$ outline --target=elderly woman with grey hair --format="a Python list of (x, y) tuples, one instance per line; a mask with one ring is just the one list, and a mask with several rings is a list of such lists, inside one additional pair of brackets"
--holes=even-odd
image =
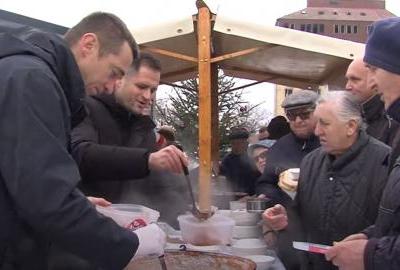
[[(348, 235), (355, 233), (374, 223), (378, 210), (379, 203), (388, 175), (388, 159), (390, 152), (390, 148), (384, 144), (368, 135), (364, 131), (360, 107), (358, 102), (351, 94), (343, 91), (329, 92), (318, 100), (314, 114), (317, 119), (315, 133), (320, 139), (321, 147), (308, 154), (301, 163), (298, 189), (293, 208), (287, 211), (282, 205), (276, 205), (263, 213), (263, 217), (267, 224), (277, 232), (291, 226), (291, 215), (298, 215), (302, 228), (302, 233), (297, 240), (304, 240), (308, 242), (330, 245), (341, 240)], [(319, 269), (337, 269), (320, 254), (305, 254), (302, 267), (312, 270)]]

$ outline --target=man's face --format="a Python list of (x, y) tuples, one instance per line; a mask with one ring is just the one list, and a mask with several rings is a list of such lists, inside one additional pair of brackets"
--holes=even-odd
[(303, 108), (290, 109), (286, 110), (286, 115), (289, 120), (290, 127), (293, 133), (299, 138), (304, 139), (308, 139), (314, 132), (316, 122), (315, 118), (313, 114), (314, 109), (311, 107), (301, 107)]
[(350, 91), (354, 95), (355, 95), (362, 104), (375, 94), (375, 88), (372, 81), (368, 79), (368, 70), (365, 66), (364, 62), (360, 59), (356, 59), (350, 64), (346, 73), (346, 77), (347, 81), (346, 86), (346, 90)]
[(73, 50), (84, 81), (86, 92), (89, 95), (96, 95), (104, 92), (111, 93), (115, 90), (117, 81), (121, 80), (127, 71), (133, 60), (133, 54), (128, 42), (124, 42), (120, 47), (119, 52), (115, 54), (111, 53), (105, 54), (100, 56), (100, 46), (99, 41), (96, 35), (92, 33), (88, 33), (83, 35), (76, 46)]
[(124, 77), (120, 86), (116, 91), (115, 94), (118, 102), (131, 112), (140, 115), (147, 115), (147, 113), (150, 109), (156, 95), (156, 91), (160, 81), (160, 72), (152, 69), (146, 66), (147, 65), (142, 65), (137, 72), (130, 75)]
[(267, 154), (268, 148), (260, 147), (253, 149), (252, 157), (259, 172), (263, 174), (264, 170), (266, 163)]
[(232, 150), (232, 153), (237, 154), (242, 154), (246, 152), (248, 146), (248, 142), (246, 138), (245, 140), (244, 138), (242, 139), (234, 139), (230, 141)]
[(345, 152), (353, 143), (356, 130), (357, 130), (355, 126), (349, 122), (339, 121), (335, 113), (336, 108), (336, 104), (332, 102), (326, 102), (318, 105), (314, 113), (317, 120), (317, 126), (316, 124), (315, 134), (319, 137), (321, 145), (325, 152), (334, 155), (339, 155)]
[(269, 135), (269, 133), (266, 129), (265, 131), (259, 132), (258, 137), (259, 140), (263, 140), (268, 139)]
[(395, 101), (400, 97), (400, 75), (395, 74), (387, 71), (383, 69), (367, 64), (366, 65), (367, 69), (368, 67), (369, 72), (368, 72), (370, 80), (376, 83), (379, 92), (382, 93), (382, 98), (385, 104), (386, 109)]

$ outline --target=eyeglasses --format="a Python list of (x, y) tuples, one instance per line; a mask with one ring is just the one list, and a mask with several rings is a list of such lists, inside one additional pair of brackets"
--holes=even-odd
[(286, 115), (290, 122), (291, 121), (295, 121), (298, 116), (301, 120), (306, 120), (310, 118), (311, 114), (314, 111), (312, 110), (303, 110), (299, 111), (286, 111)]
[(258, 159), (266, 159), (267, 155), (267, 151), (263, 151), (265, 152), (262, 152), (256, 156), (253, 157), (254, 161), (257, 162), (260, 160)]

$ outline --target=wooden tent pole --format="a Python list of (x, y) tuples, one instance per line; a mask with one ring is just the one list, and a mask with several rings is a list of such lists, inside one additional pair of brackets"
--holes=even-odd
[(197, 28), (198, 40), (198, 60), (199, 82), (199, 162), (199, 208), (201, 212), (211, 212), (210, 184), (211, 176), (211, 149), (212, 143), (211, 139), (212, 133), (212, 111), (211, 88), (211, 42), (211, 21), (210, 12), (207, 6), (199, 7)]
[(211, 101), (212, 111), (211, 115), (212, 119), (212, 124), (211, 129), (212, 135), (211, 139), (212, 143), (211, 149), (212, 171), (218, 175), (219, 173), (219, 142), (220, 144), (219, 137), (219, 120), (218, 115), (219, 117), (218, 98), (219, 94), (218, 93), (218, 68), (215, 63), (211, 65)]

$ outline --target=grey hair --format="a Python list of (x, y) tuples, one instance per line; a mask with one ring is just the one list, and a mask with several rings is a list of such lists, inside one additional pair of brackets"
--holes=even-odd
[(354, 95), (347, 91), (341, 90), (343, 91), (330, 91), (325, 93), (317, 100), (317, 104), (320, 104), (328, 102), (333, 102), (338, 106), (334, 112), (339, 120), (339, 121), (346, 122), (352, 120), (356, 121), (359, 129), (365, 129), (366, 127), (362, 115), (362, 110), (361, 105), (357, 99)]

